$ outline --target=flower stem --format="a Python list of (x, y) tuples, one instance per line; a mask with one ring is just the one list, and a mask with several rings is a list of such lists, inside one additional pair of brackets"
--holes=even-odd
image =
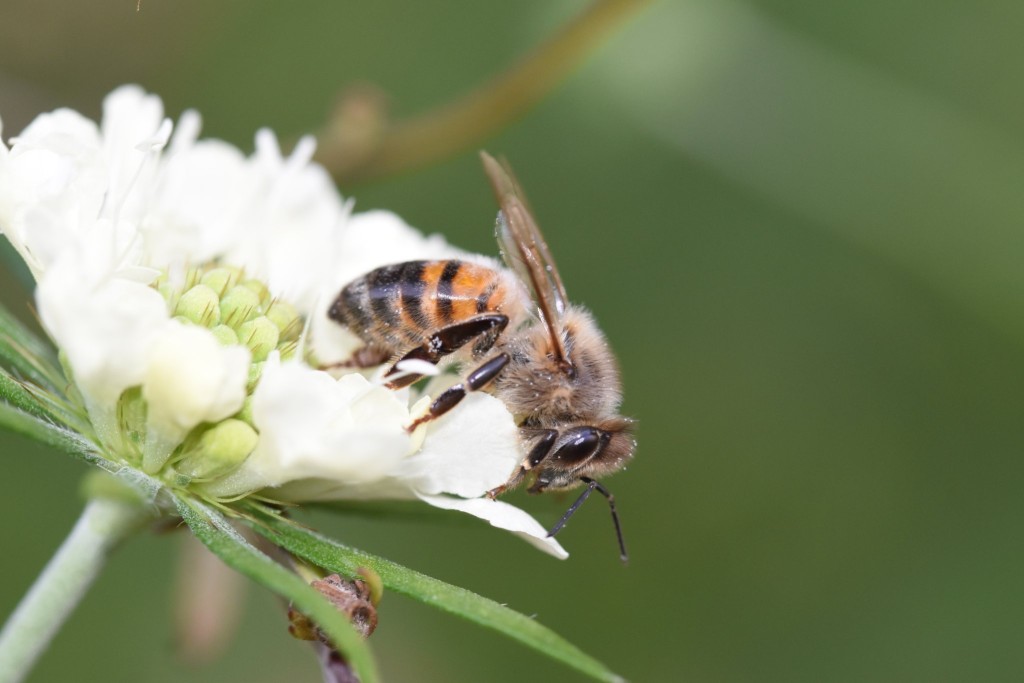
[(392, 123), (381, 121), (381, 96), (360, 87), (340, 102), (335, 118), (319, 136), (317, 160), (329, 170), (340, 185), (361, 182), (402, 172), (437, 161), (476, 144), (518, 118), (550, 92), (612, 33), (639, 10), (650, 4), (650, 0), (596, 0), (553, 36), (501, 74), (455, 101), (404, 121)]
[(122, 540), (138, 529), (148, 518), (139, 507), (125, 502), (99, 498), (89, 501), (71, 532), (0, 631), (0, 683), (16, 683), (24, 679), (63, 623), (68, 618), (98, 574), (111, 550)]

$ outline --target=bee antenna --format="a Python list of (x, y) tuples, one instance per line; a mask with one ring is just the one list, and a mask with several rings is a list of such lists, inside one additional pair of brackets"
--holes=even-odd
[(548, 533), (546, 537), (554, 537), (566, 524), (570, 518), (582, 505), (588, 499), (595, 489), (605, 497), (608, 502), (617, 537), (620, 553), (620, 558), (624, 564), (629, 562), (620, 523), (615, 504), (614, 496), (599, 482), (588, 477), (581, 477), (580, 480), (588, 486)]

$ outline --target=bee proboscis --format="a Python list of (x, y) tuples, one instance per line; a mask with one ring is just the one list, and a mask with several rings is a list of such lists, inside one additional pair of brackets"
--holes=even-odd
[(493, 497), (530, 479), (529, 493), (587, 487), (548, 534), (555, 535), (595, 489), (608, 500), (623, 561), (627, 556), (613, 495), (595, 479), (619, 470), (632, 458), (637, 444), (632, 434), (633, 421), (620, 415), (621, 387), (617, 361), (589, 311), (569, 302), (555, 262), (510, 170), (484, 152), (480, 156), (499, 205), (496, 234), (506, 268), (491, 260), (412, 261), (380, 267), (345, 285), (327, 314), (359, 336), (366, 344), (348, 364), (371, 365), (391, 359), (389, 387), (400, 388), (420, 380), (424, 375), (396, 370), (401, 361), (414, 360), (436, 364), (449, 358), (463, 360), (472, 368), (461, 381), (437, 396), (427, 413), (409, 426), (410, 430), (453, 409), (469, 392), (485, 390), (503, 401), (519, 425), (526, 457), (507, 483), (488, 493)]

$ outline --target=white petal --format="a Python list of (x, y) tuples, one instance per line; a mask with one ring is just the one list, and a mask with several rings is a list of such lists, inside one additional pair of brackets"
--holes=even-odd
[[(395, 363), (393, 370), (389, 370), (386, 366), (381, 366), (380, 371), (381, 375), (380, 382), (383, 383), (391, 382), (412, 375), (417, 375), (425, 377), (433, 377), (441, 374), (441, 369), (435, 364), (421, 359), (409, 358)], [(383, 374), (388, 375), (385, 381)]]
[(69, 109), (60, 109), (37, 116), (22, 133), (12, 140), (12, 148), (18, 147), (24, 150), (45, 149), (74, 158), (85, 152), (90, 154), (100, 146), (100, 134), (96, 124), (79, 113)]
[(281, 157), (276, 140), (269, 131), (260, 131), (257, 137), (257, 151), (249, 165), (254, 193), (245, 213), (238, 217), (238, 224), (245, 230), (226, 255), (227, 262), (245, 267), (248, 272), (264, 280), (274, 295), (287, 300), (301, 312), (307, 314), (311, 311), (333, 266), (337, 249), (335, 245), (348, 212), (326, 171), (319, 165), (308, 163), (312, 144), (300, 145), (289, 159)]
[(84, 393), (95, 402), (112, 403), (126, 388), (142, 383), (149, 348), (168, 319), (166, 304), (160, 295), (146, 284), (120, 279), (109, 279), (93, 284), (81, 264), (69, 260), (47, 272), (37, 288), (36, 296), (42, 322), (59, 347), (66, 353), (77, 383)]
[(78, 252), (71, 250), (46, 271), (36, 289), (36, 299), (43, 326), (66, 355), (77, 385), (83, 395), (90, 418), (101, 440), (107, 443), (117, 443), (116, 400), (124, 390), (141, 382), (145, 372), (147, 351), (168, 317), (165, 301), (157, 292), (144, 283), (116, 278), (97, 279), (84, 259), (75, 258)]
[(154, 134), (147, 139), (144, 139), (136, 144), (135, 148), (142, 152), (158, 152), (164, 149), (170, 139), (173, 128), (173, 125), (170, 119), (165, 118), (161, 122), (160, 126)]
[(115, 164), (123, 159), (130, 158), (129, 150), (136, 150), (139, 144), (153, 138), (164, 122), (162, 102), (158, 96), (146, 93), (141, 87), (134, 85), (126, 85), (115, 89), (104, 99), (101, 129), (105, 148)]
[(23, 257), (38, 278), (64, 247), (75, 242), (81, 226), (91, 224), (96, 218), (107, 188), (107, 173), (101, 159), (99, 134), (96, 125), (69, 109), (38, 116), (13, 144), (10, 153), (0, 159), (0, 228)]
[(455, 408), (430, 424), (422, 448), (403, 462), (397, 475), (408, 481), (412, 488), (423, 494), (451, 493), (466, 498), (475, 498), (498, 486), (506, 483), (518, 466), (523, 456), (519, 446), (518, 429), (513, 418), (501, 401), (487, 394), (471, 393)]
[(553, 538), (549, 538), (545, 529), (526, 512), (509, 504), (485, 498), (462, 499), (445, 496), (435, 496), (421, 495), (420, 498), (433, 506), (445, 509), (462, 511), (488, 521), (492, 526), (511, 531), (536, 547), (560, 559), (568, 558), (568, 552)]
[(219, 141), (209, 140), (187, 146), (183, 143), (166, 159), (143, 222), (142, 228), (148, 262), (163, 267), (180, 267), (206, 262), (228, 251), (233, 242), (247, 238), (240, 219), (258, 199), (245, 158), (235, 147)]
[(356, 483), (318, 478), (309, 478), (289, 482), (272, 490), (271, 497), (282, 500), (306, 502), (313, 501), (364, 500), (414, 500), (417, 495), (411, 490), (401, 481), (393, 478), (382, 478), (375, 481), (367, 481)]
[(148, 429), (165, 447), (147, 453), (146, 469), (153, 471), (163, 464), (161, 460), (167, 456), (166, 445), (174, 446), (194, 427), (202, 422), (215, 422), (240, 411), (245, 398), (250, 352), (243, 346), (222, 346), (207, 328), (184, 324), (171, 320), (163, 326), (149, 353), (142, 391), (148, 405)]
[(268, 485), (277, 486), (293, 480), (316, 478), (358, 487), (384, 478), (411, 450), (412, 440), (403, 428), (409, 418), (403, 395), (371, 384), (359, 374), (350, 374), (336, 380), (326, 373), (295, 363), (281, 363), (272, 358), (265, 364), (259, 385), (254, 392), (252, 406), (254, 424), (260, 432), (260, 443), (242, 468), (256, 473)]
[(110, 93), (104, 100), (101, 127), (109, 187), (102, 214), (115, 220), (127, 218), (139, 223), (146, 210), (153, 178), (157, 172), (156, 166), (157, 154), (166, 143), (170, 133), (170, 125), (164, 120), (162, 103), (159, 97), (148, 94), (137, 86), (122, 86)]
[(178, 153), (194, 145), (198, 139), (202, 124), (201, 115), (195, 110), (190, 109), (183, 112), (179, 119), (178, 123), (175, 127), (170, 143), (169, 150), (171, 154)]

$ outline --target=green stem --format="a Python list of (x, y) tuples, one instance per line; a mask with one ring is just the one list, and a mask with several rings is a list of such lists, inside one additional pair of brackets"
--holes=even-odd
[(16, 683), (24, 679), (63, 623), (70, 615), (97, 576), (111, 550), (122, 540), (138, 529), (147, 517), (139, 507), (120, 501), (96, 499), (88, 502), (71, 532), (0, 631), (0, 683)]

